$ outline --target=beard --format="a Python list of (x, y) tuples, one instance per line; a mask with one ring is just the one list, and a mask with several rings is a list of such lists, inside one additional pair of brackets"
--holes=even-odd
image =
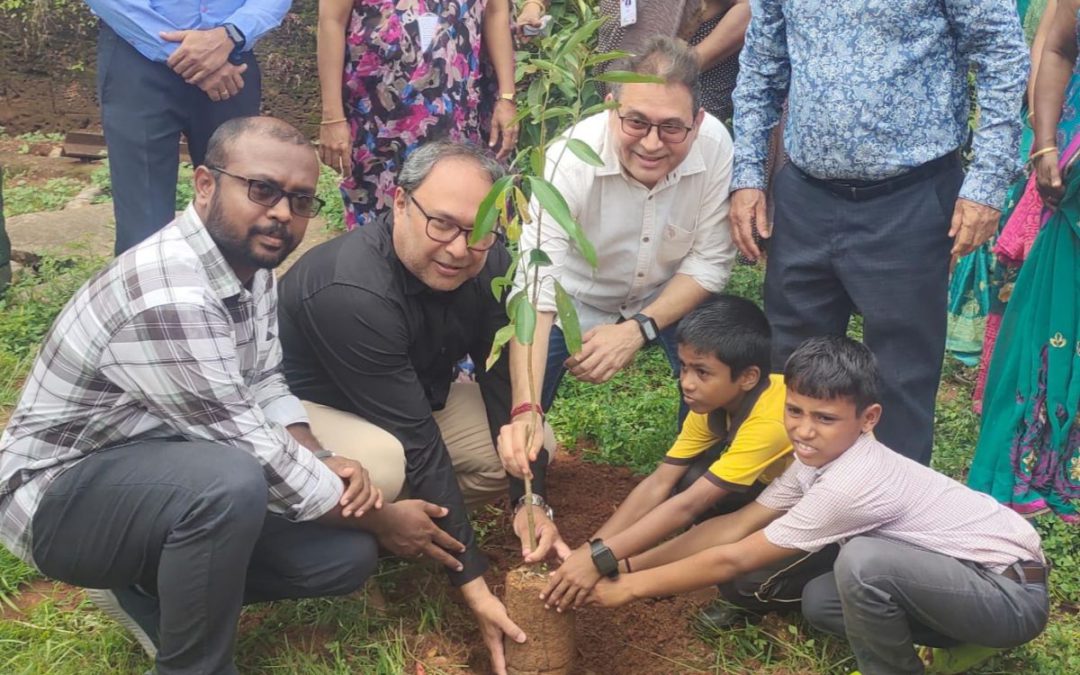
[[(285, 224), (271, 219), (271, 225), (261, 226), (253, 224), (246, 227), (235, 224), (226, 215), (218, 193), (215, 193), (211, 200), (210, 208), (204, 223), (208, 232), (222, 254), (230, 263), (253, 267), (257, 269), (273, 269), (280, 265), (297, 246), (298, 242)], [(272, 236), (281, 240), (282, 244), (279, 250), (264, 250), (256, 243), (255, 238), (260, 235)]]

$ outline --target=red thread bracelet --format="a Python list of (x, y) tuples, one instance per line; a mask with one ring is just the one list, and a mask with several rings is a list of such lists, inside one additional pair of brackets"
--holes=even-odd
[(532, 402), (525, 402), (516, 406), (511, 410), (510, 415), (511, 419), (515, 418), (525, 412), (536, 412), (541, 418), (545, 415), (542, 408), (539, 404)]

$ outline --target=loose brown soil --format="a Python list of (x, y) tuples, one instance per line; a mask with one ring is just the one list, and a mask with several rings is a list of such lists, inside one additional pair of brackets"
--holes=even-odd
[[(666, 675), (708, 668), (712, 660), (709, 648), (695, 637), (690, 625), (692, 615), (713, 597), (711, 590), (695, 595), (639, 602), (616, 610), (585, 608), (576, 612), (576, 667), (572, 672), (580, 674), (602, 674)], [(623, 468), (587, 463), (576, 455), (561, 453), (551, 467), (548, 478), (548, 496), (556, 511), (556, 521), (565, 540), (572, 547), (581, 546), (613, 512), (639, 479)], [(505, 571), (521, 563), (520, 544), (510, 527), (509, 514), (504, 513), (492, 527), (492, 533), (483, 548), (492, 561), (492, 568), (485, 576), (492, 587), (501, 595)], [(470, 666), (478, 673), (488, 672), (486, 651), (476, 632), (470, 640)]]
[(545, 609), (539, 595), (547, 587), (547, 577), (542, 568), (524, 566), (512, 570), (507, 574), (504, 601), (509, 616), (530, 638), (523, 644), (509, 639), (505, 641), (507, 666), (509, 675), (569, 675), (573, 670), (576, 656), (575, 643), (575, 612), (554, 612)]

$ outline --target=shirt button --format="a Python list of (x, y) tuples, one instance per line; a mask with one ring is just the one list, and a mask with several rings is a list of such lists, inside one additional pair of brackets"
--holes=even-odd
[(640, 278), (644, 277), (644, 273), (642, 272), (638, 272), (636, 276), (639, 278)]
[(650, 237), (647, 236), (642, 238), (642, 241), (646, 243), (650, 241)]
[(627, 305), (624, 304), (620, 306), (622, 310), (626, 310), (627, 309)]
[(647, 199), (650, 201), (653, 199), (653, 195), (649, 195)]

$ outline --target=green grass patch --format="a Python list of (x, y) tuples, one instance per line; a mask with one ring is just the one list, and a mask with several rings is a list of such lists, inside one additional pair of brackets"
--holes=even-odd
[(24, 178), (17, 178), (5, 182), (4, 191), (4, 212), (7, 218), (33, 212), (60, 210), (85, 187), (84, 183), (72, 178), (51, 178), (43, 185), (28, 185)]

